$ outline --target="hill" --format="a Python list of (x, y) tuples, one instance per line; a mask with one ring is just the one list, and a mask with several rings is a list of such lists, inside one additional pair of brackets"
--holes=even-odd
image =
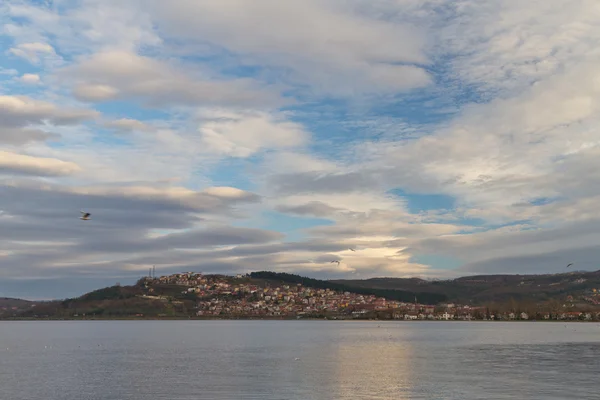
[[(182, 288), (176, 285), (170, 285), (163, 291), (153, 296), (149, 296), (143, 285), (139, 282), (131, 286), (113, 286), (96, 290), (75, 298), (37, 303), (36, 308), (31, 308), (19, 314), (20, 318), (55, 318), (88, 317), (95, 318), (108, 317), (113, 318), (137, 316), (157, 316), (176, 317), (187, 316), (188, 313), (183, 302), (176, 297), (181, 296)], [(194, 303), (188, 300), (188, 306), (193, 309)], [(173, 293), (178, 293), (175, 297), (169, 295)]]
[(19, 318), (79, 318), (168, 317), (217, 316), (221, 315), (245, 317), (249, 316), (266, 317), (308, 315), (324, 316), (333, 313), (349, 313), (358, 309), (373, 310), (402, 302), (413, 302), (418, 295), (422, 304), (436, 304), (448, 298), (442, 294), (386, 289), (352, 287), (342, 284), (303, 277), (296, 275), (261, 271), (244, 276), (204, 275), (191, 273), (177, 274), (156, 278), (142, 278), (133, 286), (114, 286), (96, 290), (79, 297), (58, 301), (42, 302), (19, 313)]
[[(144, 277), (132, 286), (114, 286), (96, 290), (76, 298), (36, 303), (17, 299), (0, 299), (0, 318), (99, 318), (162, 317), (187, 318), (199, 316), (232, 318), (243, 317), (285, 317), (308, 316), (324, 317), (332, 316), (341, 317), (359, 314), (381, 317), (392, 309), (432, 310), (457, 309), (467, 305), (477, 308), (504, 310), (552, 310), (556, 313), (566, 307), (573, 310), (600, 310), (600, 271), (537, 275), (484, 275), (463, 277), (444, 281), (428, 281), (420, 279), (378, 278), (363, 280), (319, 280), (291, 274), (260, 271), (243, 276), (207, 275), (192, 273), (175, 274), (158, 278)], [(455, 306), (433, 307), (454, 302)]]
[(417, 290), (406, 289), (402, 289), (391, 287), (380, 287), (367, 285), (363, 286), (350, 284), (346, 284), (345, 281), (331, 281), (319, 280), (286, 273), (280, 273), (265, 271), (249, 273), (250, 277), (256, 279), (263, 279), (276, 282), (299, 284), (308, 287), (328, 289), (344, 292), (350, 292), (365, 295), (373, 295), (391, 300), (395, 300), (403, 302), (414, 302), (417, 297), (421, 304), (436, 304), (448, 300), (448, 296), (446, 294), (427, 291), (417, 288)]
[(0, 317), (3, 317), (17, 314), (32, 307), (31, 306), (35, 304), (35, 302), (20, 299), (8, 298), (0, 298)]
[(543, 302), (568, 296), (579, 297), (600, 293), (600, 271), (590, 272), (573, 271), (568, 273), (533, 275), (480, 275), (463, 277), (451, 280), (439, 281), (429, 281), (413, 278), (409, 279), (395, 278), (375, 278), (364, 280), (336, 280), (331, 282), (353, 288), (408, 291), (433, 293), (446, 296), (450, 302), (480, 304), (491, 302), (504, 302), (510, 300)]

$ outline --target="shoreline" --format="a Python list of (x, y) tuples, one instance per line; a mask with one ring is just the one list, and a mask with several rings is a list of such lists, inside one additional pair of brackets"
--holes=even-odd
[(94, 321), (316, 321), (339, 322), (402, 322), (406, 323), (423, 322), (447, 322), (451, 323), (476, 322), (480, 323), (487, 322), (493, 323), (498, 322), (523, 323), (530, 322), (555, 323), (600, 323), (600, 321), (588, 320), (537, 320), (533, 319), (527, 320), (429, 320), (380, 319), (353, 319), (315, 318), (297, 318), (293, 317), (283, 318), (267, 318), (263, 317), (259, 318), (208, 318), (192, 317), (188, 318), (182, 317), (112, 317), (108, 318), (0, 318), (0, 322), (23, 321)]

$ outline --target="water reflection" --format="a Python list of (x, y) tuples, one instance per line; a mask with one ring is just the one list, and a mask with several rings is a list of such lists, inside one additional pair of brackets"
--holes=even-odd
[(349, 335), (337, 342), (332, 350), (335, 364), (333, 381), (336, 386), (332, 388), (335, 394), (333, 398), (348, 399), (358, 399), (362, 398), (377, 399), (406, 399), (405, 395), (411, 391), (412, 383), (415, 379), (413, 361), (415, 357), (414, 350), (409, 342), (405, 338), (386, 329), (381, 328), (375, 329), (370, 328), (370, 332), (363, 330), (362, 335)]

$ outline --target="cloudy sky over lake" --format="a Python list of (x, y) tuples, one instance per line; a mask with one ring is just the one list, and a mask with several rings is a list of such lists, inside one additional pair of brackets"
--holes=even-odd
[[(597, 219), (600, 189), (600, 3), (596, 0), (201, 0), (3, 0), (0, 9), (0, 296), (46, 298), (73, 296), (101, 286), (133, 282), (155, 265), (158, 273), (194, 271), (209, 273), (243, 273), (255, 270), (273, 270), (323, 278), (367, 278), (375, 276), (445, 278), (471, 274), (561, 272), (570, 261), (579, 270), (600, 270), (600, 223)], [(91, 221), (80, 221), (80, 209), (92, 213)]]

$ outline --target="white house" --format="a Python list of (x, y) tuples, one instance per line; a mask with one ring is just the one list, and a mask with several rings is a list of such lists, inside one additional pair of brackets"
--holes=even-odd
[(528, 314), (524, 312), (523, 311), (520, 315), (520, 318), (523, 320), (528, 320)]

